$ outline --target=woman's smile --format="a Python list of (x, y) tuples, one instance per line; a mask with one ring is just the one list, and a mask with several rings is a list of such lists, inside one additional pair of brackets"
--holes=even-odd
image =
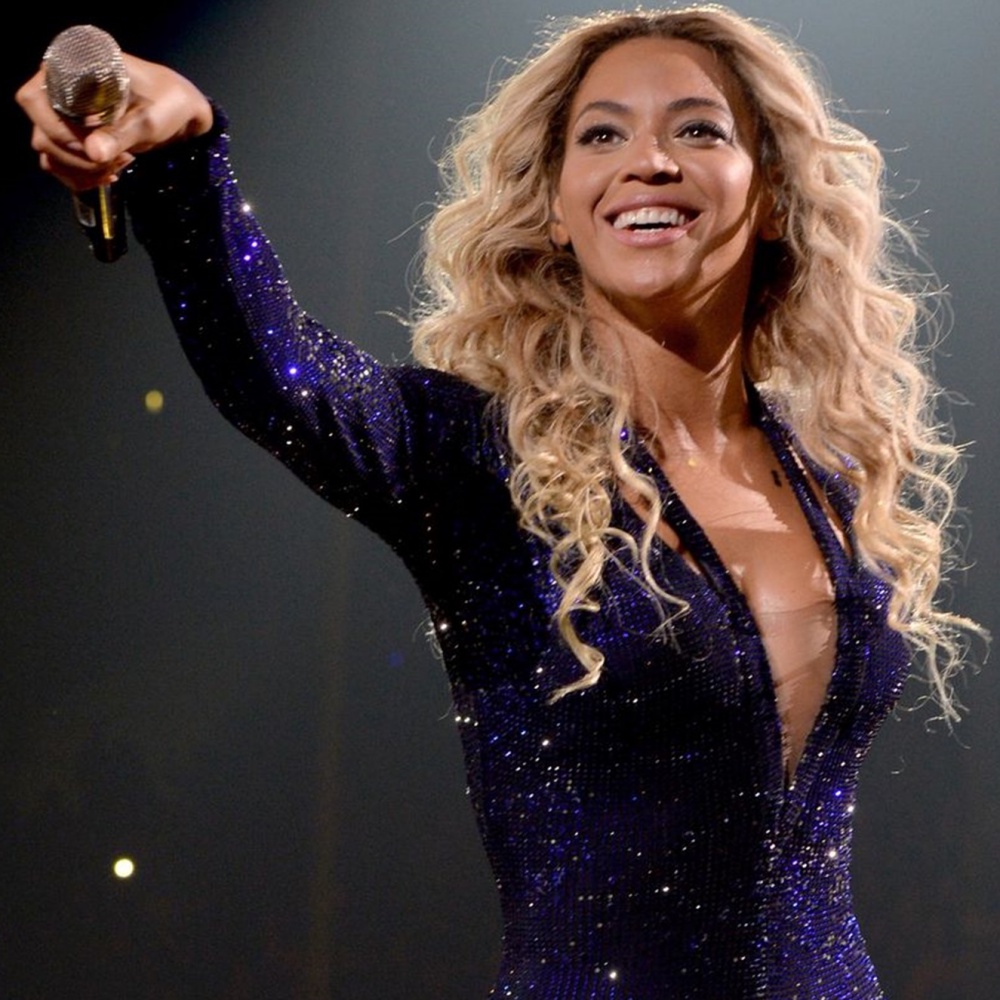
[(679, 39), (639, 38), (616, 45), (597, 58), (581, 82), (570, 107), (563, 159), (552, 207), (552, 241), (571, 248), (581, 268), (586, 299), (600, 310), (607, 302), (636, 322), (666, 311), (679, 321), (701, 309), (714, 297), (724, 296), (733, 317), (742, 317), (765, 202), (753, 152), (755, 137), (752, 121), (736, 81), (708, 49)]

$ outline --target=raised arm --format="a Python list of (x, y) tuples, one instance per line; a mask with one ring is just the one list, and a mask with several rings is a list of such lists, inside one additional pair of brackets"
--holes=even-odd
[(477, 461), (482, 394), (442, 374), (410, 368), (388, 368), (320, 325), (298, 305), (284, 277), (279, 260), (244, 202), (229, 162), (226, 118), (192, 83), (166, 67), (125, 56), (132, 83), (129, 106), (116, 124), (84, 133), (66, 124), (48, 106), (40, 73), (19, 90), (18, 100), (34, 124), (32, 141), (44, 169), (75, 191), (114, 181), (122, 186), (137, 238), (149, 252), (161, 290), (184, 349), (213, 402), (237, 427), (280, 459), (319, 494), (360, 519), (399, 548), (418, 520), (428, 483), (453, 461)]

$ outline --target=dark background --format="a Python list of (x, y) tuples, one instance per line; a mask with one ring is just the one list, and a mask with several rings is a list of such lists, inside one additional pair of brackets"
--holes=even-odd
[[(499, 913), (472, 823), (442, 670), (424, 640), (424, 611), (398, 561), (364, 529), (346, 522), (216, 415), (183, 361), (138, 248), (113, 266), (96, 263), (72, 219), (67, 192), (35, 170), (25, 119), (5, 97), (0, 247), (0, 996), (4, 1000), (294, 998), (472, 1000), (486, 995), (498, 954)], [(132, 4), (127, 13), (88, 3), (34, 5), (4, 32), (3, 83), (10, 97), (58, 31), (72, 23), (99, 23), (134, 53), (173, 63), (229, 110), (240, 180), (282, 256), (301, 303), (387, 361), (407, 356), (406, 331), (386, 314), (408, 308), (408, 266), (437, 183), (434, 164), (452, 121), (483, 97), (501, 58), (523, 56), (547, 14), (584, 13), (585, 5), (449, 0)], [(972, 569), (954, 580), (954, 606), (995, 628), (997, 591), (998, 157), (1000, 6), (991, 0), (740, 1), (737, 10), (787, 26), (819, 58), (846, 109), (887, 151), (900, 214), (927, 230), (925, 249), (950, 290), (955, 324), (938, 357), (939, 378), (954, 391), (953, 421), (972, 458), (962, 497), (973, 527), (964, 534)], [(892, 1000), (993, 1000), (1000, 977), (997, 861), (1000, 776), (997, 679), (990, 664), (960, 689), (971, 711), (954, 736), (927, 729), (928, 713), (902, 712), (887, 724), (863, 775), (855, 851), (857, 911)], [(132, 880), (114, 879), (110, 864), (125, 853), (138, 865)], [(148, 414), (143, 396), (153, 388), (165, 395), (163, 412)]]

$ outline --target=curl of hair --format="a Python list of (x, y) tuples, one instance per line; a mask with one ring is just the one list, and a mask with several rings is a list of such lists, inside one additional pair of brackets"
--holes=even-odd
[[(575, 258), (549, 239), (550, 207), (561, 165), (570, 102), (584, 75), (602, 52), (630, 38), (659, 37), (688, 40), (715, 52), (742, 88), (759, 136), (758, 163), (782, 216), (783, 239), (759, 245), (746, 320), (744, 362), (748, 376), (771, 398), (812, 460), (849, 481), (857, 498), (852, 528), (858, 555), (893, 588), (889, 619), (923, 661), (932, 697), (950, 722), (960, 714), (952, 680), (966, 658), (966, 638), (977, 625), (938, 606), (936, 598), (954, 555), (948, 532), (962, 455), (935, 414), (940, 393), (928, 368), (935, 291), (927, 275), (900, 263), (917, 249), (912, 235), (887, 212), (883, 157), (873, 142), (834, 114), (807, 56), (776, 32), (714, 4), (657, 11), (610, 12), (558, 21), (525, 62), (495, 88), (484, 104), (459, 123), (442, 163), (445, 194), (424, 234), (422, 292), (412, 319), (414, 357), (423, 364), (449, 371), (490, 392), (505, 421), (512, 458), (511, 493), (525, 528), (551, 546), (551, 570), (563, 591), (555, 622), (582, 666), (582, 676), (559, 694), (597, 682), (604, 655), (581, 640), (572, 619), (599, 606), (603, 568), (609, 559), (628, 559), (668, 620), (685, 606), (653, 579), (648, 554), (662, 514), (658, 490), (625, 458), (634, 400), (629, 378), (596, 349), (582, 304), (581, 279)], [(638, 541), (612, 526), (612, 496), (625, 488), (646, 513), (645, 529)]]

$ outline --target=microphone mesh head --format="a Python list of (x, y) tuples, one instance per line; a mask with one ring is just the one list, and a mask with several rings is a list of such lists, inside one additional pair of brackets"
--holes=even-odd
[(46, 88), (51, 105), (60, 114), (78, 124), (90, 127), (109, 123), (123, 110), (128, 100), (129, 80), (120, 48), (111, 35), (93, 25), (78, 25), (67, 28), (55, 37), (45, 52), (44, 59)]

